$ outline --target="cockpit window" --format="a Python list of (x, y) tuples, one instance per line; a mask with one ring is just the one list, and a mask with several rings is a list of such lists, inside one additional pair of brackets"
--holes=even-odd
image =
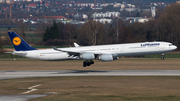
[(169, 44), (169, 46), (173, 46), (173, 44)]

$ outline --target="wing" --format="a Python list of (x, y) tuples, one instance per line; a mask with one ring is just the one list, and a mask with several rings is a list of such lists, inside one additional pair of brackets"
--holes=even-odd
[(105, 55), (109, 55), (110, 57), (110, 54), (113, 58), (114, 59), (118, 58), (118, 55), (117, 54), (107, 53), (93, 52), (79, 51), (72, 51), (68, 50), (70, 51), (67, 50), (59, 49), (53, 46), (53, 49), (57, 51), (65, 52), (69, 54), (69, 57), (74, 56), (72, 57), (76, 57), (76, 56), (80, 58), (81, 55), (84, 54), (91, 54), (92, 55), (93, 54), (95, 59), (99, 59), (100, 56)]
[(56, 47), (52, 46), (53, 49), (59, 51), (63, 52), (67, 52), (69, 55), (70, 56), (74, 55), (72, 56), (78, 56), (82, 53), (81, 52), (69, 51), (58, 49)]
[[(55, 48), (57, 47), (52, 46), (53, 49), (57, 51), (65, 52), (69, 54), (69, 58), (71, 56), (79, 56), (84, 53), (91, 53), (91, 52), (77, 51), (71, 51)], [(99, 55), (104, 54), (102, 53), (97, 52), (99, 53), (94, 53), (93, 51), (93, 53), (95, 56), (96, 59), (98, 56)]]

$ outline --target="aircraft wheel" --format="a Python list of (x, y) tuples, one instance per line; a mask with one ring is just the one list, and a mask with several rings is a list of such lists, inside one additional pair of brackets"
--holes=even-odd
[(87, 66), (90, 66), (92, 64), (89, 62), (88, 61)]
[(164, 53), (160, 54), (162, 55), (161, 59), (164, 60)]
[(94, 64), (94, 61), (91, 61), (91, 64)]
[(94, 64), (94, 61), (91, 61), (87, 62), (89, 61), (84, 61), (83, 63), (83, 67), (90, 66), (92, 64)]
[(83, 62), (83, 67), (86, 67), (87, 65), (86, 61)]
[(162, 60), (164, 60), (164, 57), (161, 57)]

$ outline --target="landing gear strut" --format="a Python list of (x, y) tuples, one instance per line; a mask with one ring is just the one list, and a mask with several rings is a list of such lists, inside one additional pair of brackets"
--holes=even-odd
[(83, 67), (90, 66), (92, 64), (94, 64), (94, 61), (90, 60), (90, 61), (87, 60), (83, 62)]
[(164, 53), (162, 53), (162, 55), (161, 59), (164, 60)]

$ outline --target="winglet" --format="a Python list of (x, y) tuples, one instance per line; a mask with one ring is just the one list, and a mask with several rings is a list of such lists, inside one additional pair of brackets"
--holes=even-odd
[(75, 41), (74, 44), (75, 47), (80, 47), (80, 45), (78, 45)]

